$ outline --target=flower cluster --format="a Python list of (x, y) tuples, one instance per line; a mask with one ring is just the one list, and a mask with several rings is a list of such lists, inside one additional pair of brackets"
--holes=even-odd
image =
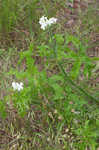
[(23, 90), (23, 83), (22, 82), (18, 83), (16, 82), (12, 82), (12, 86), (14, 90), (19, 90), (17, 91)]
[(53, 17), (49, 19), (46, 18), (48, 17), (42, 16), (39, 21), (40, 26), (41, 24), (41, 29), (45, 30), (47, 26), (50, 26), (51, 24), (55, 24), (57, 20), (58, 19)]

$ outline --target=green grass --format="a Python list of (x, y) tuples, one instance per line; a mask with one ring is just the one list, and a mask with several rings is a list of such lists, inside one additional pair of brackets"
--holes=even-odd
[[(99, 122), (99, 109), (98, 111), (99, 104), (98, 102), (99, 96), (98, 92), (99, 86), (93, 87), (91, 85), (98, 77), (97, 69), (99, 58), (93, 57), (92, 59), (87, 53), (92, 47), (96, 47), (93, 40), (92, 33), (94, 33), (94, 38), (98, 30), (97, 24), (98, 20), (94, 16), (95, 13), (97, 17), (95, 5), (93, 3), (94, 13), (90, 7), (83, 15), (83, 11), (79, 17), (80, 23), (76, 21), (73, 27), (65, 27), (65, 20), (68, 21), (68, 18), (63, 17), (65, 14), (66, 3), (62, 0), (61, 1), (56, 0), (52, 2), (48, 0), (40, 1), (36, 0), (32, 1), (16, 0), (18, 1), (7, 0), (9, 1), (1, 0), (2, 5), (0, 8), (1, 12), (0, 17), (1, 24), (0, 29), (0, 37), (1, 41), (0, 58), (0, 98), (0, 149), (13, 150), (11, 149), (27, 150), (31, 149), (36, 150), (88, 150), (86, 149), (95, 150), (99, 148), (99, 138), (98, 134)], [(53, 17), (57, 17), (59, 21), (58, 24), (54, 25), (46, 31), (42, 31), (38, 22), (42, 15), (48, 16), (48, 18)], [(11, 86), (13, 81), (18, 82), (24, 82), (24, 90), (19, 92), (13, 90)]]

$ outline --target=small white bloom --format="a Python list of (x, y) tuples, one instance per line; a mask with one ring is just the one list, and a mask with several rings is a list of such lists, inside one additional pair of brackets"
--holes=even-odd
[(57, 22), (57, 18), (52, 17), (52, 19), (51, 17), (48, 21), (49, 25), (54, 24)]
[(24, 83), (20, 82), (20, 85), (23, 86), (23, 84)]
[(43, 16), (39, 19), (41, 20), (39, 22), (41, 25), (47, 23), (48, 21), (47, 17)]
[(46, 26), (47, 28), (48, 22), (48, 21), (47, 17), (43, 16), (42, 16), (39, 21), (40, 25), (41, 25), (41, 29), (45, 30)]
[(23, 83), (22, 82), (18, 83), (16, 82), (12, 82), (12, 86), (14, 90), (19, 90), (17, 91), (23, 90)]
[(15, 91), (17, 88), (16, 83), (14, 82), (12, 82), (12, 86)]
[(39, 21), (40, 26), (41, 24), (41, 29), (45, 30), (48, 25), (55, 24), (57, 20), (58, 19), (53, 17), (48, 20), (47, 17), (43, 16), (42, 16)]

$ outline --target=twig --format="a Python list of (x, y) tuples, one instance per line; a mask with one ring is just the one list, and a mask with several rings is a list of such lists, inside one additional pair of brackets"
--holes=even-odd
[(61, 63), (58, 63), (60, 68), (64, 75), (66, 79), (67, 81), (68, 79), (68, 82), (74, 86), (75, 86), (76, 90), (77, 89), (85, 95), (92, 100), (93, 100), (98, 104), (99, 104), (99, 100), (95, 98), (89, 94), (79, 86), (74, 83), (67, 74), (64, 69)]

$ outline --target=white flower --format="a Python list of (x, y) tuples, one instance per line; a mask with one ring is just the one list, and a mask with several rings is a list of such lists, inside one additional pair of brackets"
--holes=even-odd
[(19, 90), (17, 91), (23, 90), (23, 83), (21, 81), (20, 84), (16, 82), (12, 82), (12, 86), (14, 90)]
[(17, 88), (16, 83), (14, 82), (12, 82), (12, 86), (15, 91)]
[(48, 22), (49, 25), (54, 24), (57, 22), (57, 18), (52, 17), (52, 18), (49, 19)]
[(45, 30), (46, 26), (48, 25), (48, 21), (47, 17), (43, 16), (42, 16), (39, 21), (40, 25), (41, 25), (41, 29)]
[(42, 16), (39, 21), (40, 26), (41, 24), (41, 29), (45, 30), (48, 25), (50, 26), (51, 24), (55, 24), (57, 20), (57, 19), (53, 17), (48, 20), (47, 17), (43, 16)]

